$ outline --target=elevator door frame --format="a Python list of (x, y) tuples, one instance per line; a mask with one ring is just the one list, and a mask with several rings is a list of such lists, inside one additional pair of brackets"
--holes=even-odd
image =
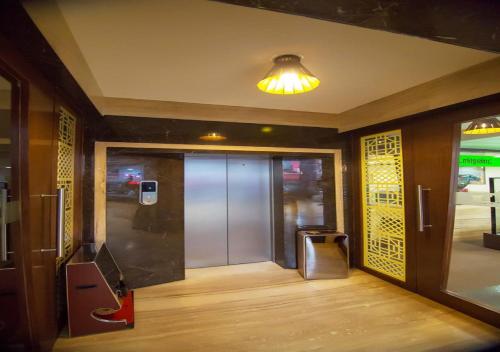
[[(128, 148), (151, 149), (164, 149), (173, 152), (185, 153), (194, 152), (236, 153), (275, 153), (295, 155), (300, 154), (305, 156), (310, 155), (328, 155), (333, 156), (335, 175), (334, 179), (335, 197), (334, 201), (336, 206), (337, 230), (340, 232), (344, 232), (343, 172), (342, 155), (341, 149), (298, 148), (249, 146), (238, 146), (175, 144), (147, 143), (119, 142), (95, 142), (94, 189), (94, 235), (95, 242), (104, 242), (106, 239), (106, 176), (107, 148)], [(274, 248), (272, 248), (273, 260), (274, 258)]]

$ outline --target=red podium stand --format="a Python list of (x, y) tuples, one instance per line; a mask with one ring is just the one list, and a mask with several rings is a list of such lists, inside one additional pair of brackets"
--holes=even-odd
[(104, 243), (100, 245), (94, 244), (85, 244), (76, 252), (66, 265), (66, 280), (69, 334), (71, 337), (119, 330), (134, 327), (134, 298), (132, 290), (127, 290), (123, 276), (106, 245)]

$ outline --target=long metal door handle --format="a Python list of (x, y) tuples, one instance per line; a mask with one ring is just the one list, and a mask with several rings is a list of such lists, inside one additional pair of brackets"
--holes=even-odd
[(8, 252), (7, 243), (7, 203), (8, 193), (7, 189), (1, 189), (0, 192), (0, 247), (1, 245), (0, 252), (0, 261), (7, 261)]
[(420, 185), (417, 185), (417, 203), (418, 231), (423, 233), (425, 228), (430, 228), (433, 226), (430, 224), (425, 224), (424, 221), (423, 197), (423, 191), (431, 191), (431, 189), (429, 188), (424, 188)]
[(65, 221), (65, 189), (60, 187), (57, 191), (57, 220), (56, 243), (56, 256), (61, 258), (64, 254), (64, 243)]

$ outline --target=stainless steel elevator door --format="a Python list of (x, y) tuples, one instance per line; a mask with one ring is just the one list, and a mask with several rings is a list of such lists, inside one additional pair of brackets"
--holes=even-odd
[(227, 174), (226, 155), (207, 155), (199, 154), (195, 155), (185, 154), (185, 262), (186, 268), (192, 268), (224, 265), (228, 265), (227, 242)]
[(228, 258), (229, 264), (235, 264), (265, 261), (271, 260), (271, 219), (270, 196), (270, 158), (255, 156), (241, 156), (229, 155), (227, 166), (228, 183), (227, 187), (228, 211)]

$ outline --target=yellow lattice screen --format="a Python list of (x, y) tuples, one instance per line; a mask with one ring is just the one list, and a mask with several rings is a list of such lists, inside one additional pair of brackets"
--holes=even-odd
[(57, 180), (57, 188), (65, 188), (65, 206), (64, 255), (63, 260), (67, 259), (73, 252), (73, 237), (74, 191), (74, 170), (75, 148), (75, 141), (76, 119), (69, 112), (60, 107), (59, 116), (58, 147)]
[(404, 197), (403, 162), (401, 130), (398, 130), (367, 136), (361, 138), (361, 167), (363, 220), (364, 266), (405, 282), (405, 220)]

